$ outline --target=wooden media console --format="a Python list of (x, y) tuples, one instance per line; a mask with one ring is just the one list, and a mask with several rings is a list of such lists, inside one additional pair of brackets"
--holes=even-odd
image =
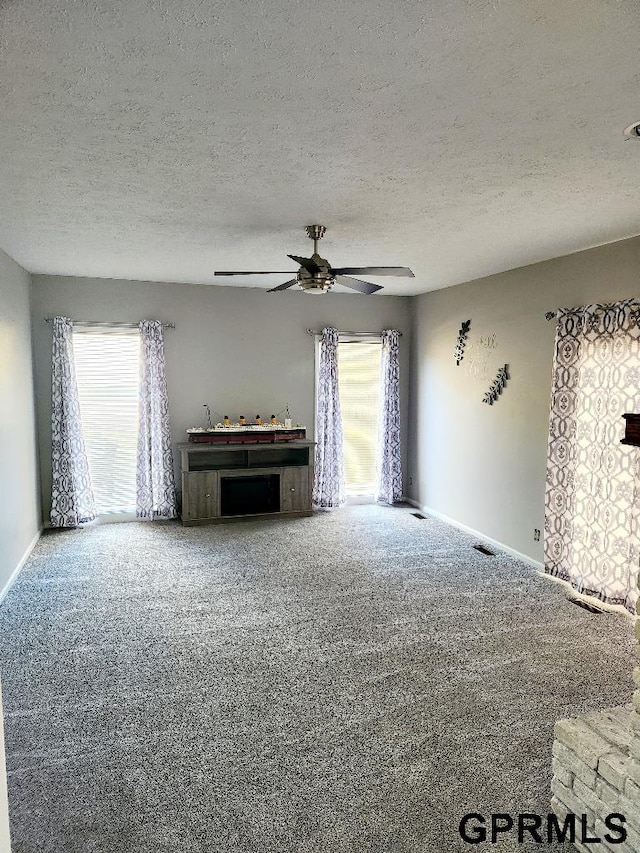
[(311, 498), (313, 479), (313, 455), (315, 443), (308, 440), (295, 440), (284, 443), (228, 444), (221, 445), (186, 443), (178, 445), (181, 456), (182, 482), (182, 523), (186, 526), (242, 519), (310, 515), (312, 511)]

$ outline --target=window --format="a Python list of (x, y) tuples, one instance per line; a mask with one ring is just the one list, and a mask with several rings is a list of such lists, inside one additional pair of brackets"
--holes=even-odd
[(380, 378), (382, 345), (379, 339), (340, 341), (338, 345), (338, 363), (340, 399), (343, 427), (345, 486), (347, 497), (375, 495), (376, 473), (376, 457), (378, 441), (378, 425), (380, 401)]
[(110, 329), (76, 326), (73, 332), (73, 347), (83, 433), (85, 441), (96, 507), (99, 514), (135, 512), (136, 500), (136, 456), (137, 452), (140, 351), (140, 335), (137, 329)]

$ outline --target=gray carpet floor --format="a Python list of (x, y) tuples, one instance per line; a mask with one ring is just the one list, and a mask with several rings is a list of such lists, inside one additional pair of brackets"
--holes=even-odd
[[(459, 842), (458, 823), (466, 812), (548, 812), (553, 723), (558, 718), (630, 701), (635, 648), (631, 620), (618, 615), (594, 615), (566, 601), (566, 590), (509, 556), (486, 557), (472, 549), (473, 538), (436, 520), (414, 518), (409, 509), (357, 506), (308, 518), (182, 529), (178, 523), (113, 525), (45, 534), (0, 609), (0, 660), (4, 702), (13, 853), (443, 853), (472, 848)], [(530, 849), (512, 838), (492, 846), (504, 851)]]

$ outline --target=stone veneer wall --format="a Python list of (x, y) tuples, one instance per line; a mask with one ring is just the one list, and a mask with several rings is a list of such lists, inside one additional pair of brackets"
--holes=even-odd
[[(556, 724), (553, 751), (552, 809), (561, 818), (570, 813), (587, 815), (589, 834), (603, 839), (600, 844), (586, 845), (580, 842), (578, 834), (575, 846), (580, 853), (596, 850), (623, 853), (640, 853), (640, 645), (638, 651), (638, 665), (634, 672), (634, 680), (637, 687), (631, 705), (586, 714), (576, 719), (561, 720)], [(609, 844), (603, 837), (608, 831), (603, 822), (605, 817), (615, 811), (626, 817), (627, 840), (622, 844)], [(640, 642), (640, 620), (635, 625), (636, 636)]]

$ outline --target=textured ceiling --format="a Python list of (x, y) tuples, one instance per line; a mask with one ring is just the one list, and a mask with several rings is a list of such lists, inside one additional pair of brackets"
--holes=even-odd
[(296, 269), (285, 255), (310, 253), (303, 226), (318, 221), (329, 228), (319, 250), (334, 265), (411, 265), (416, 279), (376, 279), (389, 295), (423, 292), (640, 233), (640, 142), (623, 140), (622, 128), (640, 117), (640, 4), (633, 0), (207, 0), (107, 2), (103, 0), (0, 0), (0, 247), (31, 272), (272, 287), (285, 278), (213, 279), (213, 269)]

